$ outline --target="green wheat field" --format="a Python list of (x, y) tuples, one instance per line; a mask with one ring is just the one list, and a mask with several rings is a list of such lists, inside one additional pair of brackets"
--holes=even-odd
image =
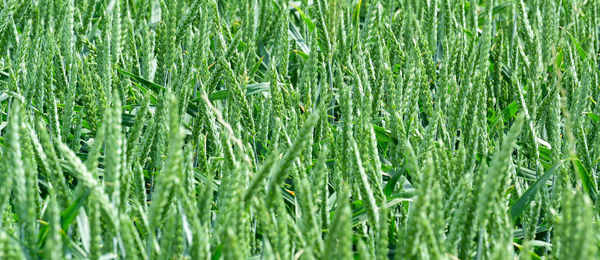
[(523, 260), (548, 259), (583, 260), (600, 258), (600, 0), (15, 0), (0, 0), (0, 259), (210, 259), (299, 260), (310, 259), (474, 259)]

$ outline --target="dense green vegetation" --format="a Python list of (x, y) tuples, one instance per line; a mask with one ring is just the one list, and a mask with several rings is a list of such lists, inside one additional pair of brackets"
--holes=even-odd
[(600, 0), (368, 0), (200, 0), (54, 0), (34, 1), (4, 0), (0, 2), (0, 259), (439, 259), (598, 259), (600, 234), (598, 193), (600, 162)]

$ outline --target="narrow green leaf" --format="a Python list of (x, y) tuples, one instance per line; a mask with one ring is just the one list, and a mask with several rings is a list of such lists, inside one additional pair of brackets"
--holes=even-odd
[(164, 88), (164, 87), (158, 84), (143, 78), (132, 73), (126, 71), (119, 68), (116, 68), (117, 71), (123, 74), (132, 78), (144, 86), (149, 88), (155, 92), (159, 92), (165, 89)]
[(556, 59), (556, 67), (560, 70), (562, 68), (563, 64), (564, 51), (563, 51), (562, 47), (558, 47), (558, 53)]
[(260, 67), (261, 63), (262, 65), (263, 59), (265, 57), (262, 57), (252, 66), (248, 75), (249, 78), (253, 78), (256, 73)]
[(580, 178), (584, 191), (589, 195), (591, 199), (595, 201), (597, 198), (597, 190), (595, 185), (591, 178), (590, 174), (589, 173), (582, 163), (578, 158), (569, 158), (568, 160), (572, 162), (573, 166), (574, 167), (578, 177)]
[(519, 105), (516, 101), (512, 101), (507, 107), (503, 109), (499, 116), (496, 117), (490, 127), (490, 130), (494, 129), (498, 123), (502, 120), (502, 122), (507, 122), (515, 116), (518, 111)]
[(256, 94), (269, 91), (270, 89), (270, 83), (268, 82), (261, 82), (263, 83), (258, 83), (247, 85), (246, 90), (246, 94), (247, 96)]
[(288, 34), (298, 45), (304, 53), (309, 54), (310, 52), (310, 48), (306, 43), (306, 42), (300, 33), (297, 27), (290, 20), (289, 25)]
[(308, 59), (309, 57), (310, 56), (306, 53), (300, 50), (293, 50), (294, 53), (304, 58), (304, 59)]
[(4, 71), (0, 70), (0, 80), (4, 80), (9, 78), (9, 73), (8, 73)]
[(227, 90), (219, 90), (210, 94), (209, 99), (212, 100), (224, 100), (228, 98), (229, 96), (229, 91)]
[(584, 51), (580, 45), (580, 43), (573, 37), (571, 33), (567, 32), (567, 33), (571, 39), (573, 44), (574, 44), (578, 53), (580, 57), (583, 61), (587, 60), (587, 55), (585, 51)]
[(375, 125), (373, 125), (374, 130), (376, 135), (377, 142), (388, 143), (392, 141), (391, 133), (385, 129), (379, 126)]
[(543, 174), (537, 181), (524, 192), (521, 196), (510, 208), (510, 214), (513, 220), (517, 219), (535, 198), (535, 196), (540, 188), (544, 186), (550, 178), (562, 164), (563, 161), (559, 162), (550, 169)]
[(596, 122), (600, 122), (600, 116), (597, 115), (593, 113), (589, 112), (586, 113), (588, 117)]
[(304, 13), (299, 7), (290, 2), (290, 5), (294, 6), (294, 7), (299, 13), (302, 19), (305, 23), (311, 32), (313, 32), (315, 29), (315, 25), (312, 21), (309, 16)]
[[(90, 193), (89, 189), (81, 193), (78, 196), (69, 206), (60, 213), (61, 219), (61, 228), (64, 230), (68, 230), (69, 227), (73, 222), (76, 218), (79, 212), (79, 210), (83, 205)], [(42, 247), (44, 244), (49, 232), (49, 225), (41, 225), (38, 234), (38, 246)]]
[[(270, 90), (270, 83), (268, 82), (262, 82), (260, 83), (250, 84), (246, 86), (246, 91), (245, 95), (249, 96), (252, 95), (260, 93), (267, 92)], [(228, 98), (230, 94), (228, 90), (220, 90), (213, 92), (209, 95), (209, 99), (212, 101), (213, 100), (224, 100)], [(191, 101), (196, 102), (200, 100), (198, 97), (197, 99)]]
[(391, 177), (386, 184), (383, 190), (385, 195), (388, 197), (391, 195), (396, 184), (400, 178), (406, 171), (405, 167), (392, 173)]
[(81, 193), (69, 206), (61, 212), (60, 217), (61, 215), (61, 226), (63, 230), (67, 230), (68, 228), (73, 222), (76, 218), (79, 212), (79, 210), (84, 204), (86, 200), (90, 193), (90, 190), (86, 190)]
[(0, 94), (0, 102), (2, 102), (8, 99), (9, 97), (9, 95), (5, 92), (4, 92)]
[[(401, 191), (393, 194), (389, 196), (387, 200), (384, 204), (379, 206), (378, 208), (391, 208), (405, 201), (412, 201), (415, 195), (414, 189), (409, 189), (407, 190)], [(362, 200), (359, 200), (352, 202), (355, 207), (352, 212), (352, 226), (354, 227), (367, 220), (368, 216), (367, 208)]]

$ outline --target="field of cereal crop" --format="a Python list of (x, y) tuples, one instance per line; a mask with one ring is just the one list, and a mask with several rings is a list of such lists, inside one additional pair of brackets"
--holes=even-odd
[(1, 0), (0, 5), (0, 259), (295, 259), (598, 259), (600, 252), (600, 103), (600, 0), (69, 0)]

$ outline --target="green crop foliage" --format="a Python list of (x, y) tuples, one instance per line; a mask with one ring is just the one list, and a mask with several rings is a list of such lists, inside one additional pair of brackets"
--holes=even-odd
[(587, 0), (65, 0), (30, 1), (2, 0), (0, 4), (0, 259), (504, 259), (599, 259), (600, 249), (600, 0)]

